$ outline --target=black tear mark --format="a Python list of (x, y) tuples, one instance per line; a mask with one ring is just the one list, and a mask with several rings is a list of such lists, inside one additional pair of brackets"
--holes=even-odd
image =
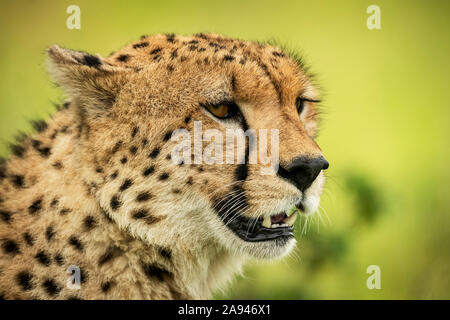
[(150, 44), (147, 42), (142, 42), (140, 43), (134, 44), (133, 47), (135, 49), (147, 47)]
[(55, 280), (51, 279), (47, 279), (42, 284), (44, 288), (48, 295), (52, 296), (56, 296), (62, 289), (62, 287), (58, 284), (57, 284)]
[(123, 55), (119, 55), (117, 58), (118, 61), (123, 62), (127, 62), (130, 58), (130, 56), (126, 54), (121, 54)]
[(131, 179), (125, 179), (121, 186), (120, 185), (119, 191), (121, 192), (126, 190), (132, 186), (133, 182)]
[(36, 200), (30, 205), (28, 209), (29, 213), (33, 215), (42, 209), (42, 199), (37, 199), (39, 200)]
[(69, 244), (73, 246), (73, 247), (79, 251), (82, 251), (84, 247), (83, 245), (77, 237), (73, 235), (69, 239)]
[(162, 282), (173, 278), (173, 274), (161, 266), (157, 264), (149, 264), (141, 263), (144, 272), (147, 277), (151, 280), (157, 279), (158, 281)]
[(34, 286), (32, 282), (33, 276), (33, 275), (26, 271), (21, 271), (23, 272), (19, 272), (16, 276), (16, 280), (19, 286), (25, 291), (31, 290)]
[(121, 205), (121, 200), (120, 202), (119, 197), (118, 195), (114, 195), (111, 199), (110, 202), (110, 206), (112, 210), (117, 210)]
[(51, 226), (47, 227), (47, 228), (45, 232), (45, 236), (48, 241), (51, 241), (54, 237), (56, 233), (54, 230), (55, 229)]
[(34, 237), (28, 232), (26, 232), (23, 234), (23, 238), (26, 244), (31, 247), (32, 246), (34, 245), (35, 241)]
[(20, 250), (18, 245), (15, 241), (8, 239), (7, 239), (3, 242), (2, 247), (3, 251), (5, 254), (9, 254), (13, 256), (14, 256), (20, 253)]
[(0, 210), (0, 216), (1, 220), (2, 220), (7, 223), (10, 223), (11, 222), (11, 218), (12, 214), (10, 212), (2, 210)]
[(51, 262), (50, 256), (44, 251), (40, 250), (35, 256), (35, 259), (40, 263), (45, 266), (50, 266)]
[(83, 225), (86, 230), (90, 230), (96, 226), (97, 222), (95, 218), (93, 216), (89, 215), (85, 217), (83, 221)]

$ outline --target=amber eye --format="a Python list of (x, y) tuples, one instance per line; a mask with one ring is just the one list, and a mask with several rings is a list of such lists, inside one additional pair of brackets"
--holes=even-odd
[(223, 104), (222, 102), (222, 104), (206, 106), (207, 110), (213, 114), (215, 116), (222, 119), (224, 118), (228, 118), (230, 115), (230, 106), (227, 104)]

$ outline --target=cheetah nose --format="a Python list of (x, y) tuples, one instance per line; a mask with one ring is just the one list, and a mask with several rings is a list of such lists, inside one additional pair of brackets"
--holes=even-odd
[(326, 170), (329, 166), (329, 162), (322, 156), (314, 158), (309, 158), (301, 157), (297, 158), (293, 161), (286, 167), (280, 166), (278, 173), (278, 175), (286, 179), (293, 184), (299, 189), (303, 192), (309, 187), (317, 177), (320, 174), (321, 170)]

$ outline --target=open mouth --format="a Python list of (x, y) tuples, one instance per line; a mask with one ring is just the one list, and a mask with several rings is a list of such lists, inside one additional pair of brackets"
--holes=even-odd
[(242, 215), (238, 215), (231, 218), (222, 218), (226, 226), (232, 230), (235, 234), (245, 241), (254, 242), (266, 241), (278, 239), (283, 240), (281, 239), (287, 240), (293, 236), (294, 227), (293, 226), (298, 214), (298, 209), (290, 214), (284, 212), (274, 215), (256, 218), (249, 218)]

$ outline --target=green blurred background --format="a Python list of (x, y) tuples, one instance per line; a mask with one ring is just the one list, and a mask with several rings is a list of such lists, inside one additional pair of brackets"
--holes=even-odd
[[(450, 118), (449, 61), (450, 1), (260, 1), (80, 1), (32, 1), (2, 0), (0, 14), (0, 156), (9, 154), (7, 144), (19, 130), (30, 131), (29, 119), (45, 118), (55, 110), (52, 103), (61, 101), (62, 93), (51, 84), (45, 70), (44, 48), (54, 44), (106, 55), (143, 34), (215, 32), (251, 40), (277, 40), (303, 53), (325, 92), (324, 113), (319, 143), (331, 164), (328, 183), (322, 202), (322, 219), (301, 220), (297, 228), (298, 247), (288, 259), (268, 263), (254, 262), (247, 266), (244, 276), (238, 277), (228, 289), (217, 294), (216, 298), (311, 299), (423, 299), (450, 298), (450, 225), (449, 158)], [(369, 30), (366, 26), (366, 9), (371, 3), (381, 7), (381, 30)], [(66, 7), (76, 3), (81, 9), (81, 30), (66, 29)], [(381, 290), (369, 290), (366, 285), (368, 265), (378, 265), (381, 269)]]

